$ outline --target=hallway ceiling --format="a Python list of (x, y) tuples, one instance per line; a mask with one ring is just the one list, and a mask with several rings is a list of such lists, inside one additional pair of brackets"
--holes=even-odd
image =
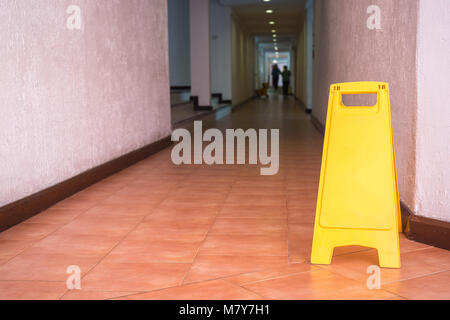
[[(262, 3), (266, 5), (269, 3), (264, 3), (263, 0), (219, 0), (222, 4), (227, 6), (244, 5), (253, 4), (251, 5), (260, 4)], [(300, 2), (305, 2), (302, 0), (271, 0), (269, 4), (271, 3), (274, 4), (296, 4)]]
[[(279, 53), (280, 52), (285, 52), (290, 50), (295, 44), (296, 40), (294, 36), (291, 36), (286, 35), (282, 36), (279, 36), (277, 40), (277, 45)], [(263, 35), (261, 36), (255, 36), (255, 40), (258, 46), (268, 52), (274, 51), (274, 43), (271, 36)]]
[[(249, 32), (256, 34), (264, 34), (271, 33), (272, 28), (273, 29), (277, 30), (277, 34), (293, 34), (297, 33), (303, 20), (302, 16), (305, 6), (305, 0), (273, 0), (269, 2), (263, 2), (263, 0), (218, 0), (222, 5), (231, 6), (234, 12), (240, 19)], [(268, 8), (274, 11), (270, 14), (265, 12)], [(268, 25), (271, 20), (275, 21), (275, 25)]]

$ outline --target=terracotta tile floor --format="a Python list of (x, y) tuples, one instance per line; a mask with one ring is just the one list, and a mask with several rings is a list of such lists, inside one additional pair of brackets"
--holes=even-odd
[[(381, 290), (369, 290), (366, 285), (368, 265), (378, 264), (377, 252), (373, 249), (358, 247), (336, 248), (331, 266), (316, 266), (309, 263), (323, 140), (295, 100), (273, 97), (268, 100), (254, 100), (242, 108), (217, 120), (212, 116), (203, 118), (204, 127), (233, 128), (280, 128), (280, 170), (277, 176), (259, 176), (259, 166), (174, 166), (170, 160), (169, 148), (83, 191), (28, 220), (0, 234), (0, 299), (450, 299), (450, 252), (410, 241), (401, 235), (402, 269), (381, 269)], [(66, 290), (67, 266), (78, 265), (82, 272), (81, 290)]]

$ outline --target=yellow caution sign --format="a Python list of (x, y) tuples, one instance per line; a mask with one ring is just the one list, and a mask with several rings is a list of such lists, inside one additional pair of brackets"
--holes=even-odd
[[(316, 212), (315, 226), (311, 260), (312, 264), (330, 264), (334, 247), (357, 245), (378, 249), (379, 263), (381, 267), (400, 268), (399, 238), (398, 233), (401, 229), (401, 219), (393, 138), (388, 84), (376, 82), (357, 82), (331, 85), (330, 92), (321, 173)], [(373, 106), (344, 106), (341, 96), (349, 94), (377, 94), (377, 103)]]

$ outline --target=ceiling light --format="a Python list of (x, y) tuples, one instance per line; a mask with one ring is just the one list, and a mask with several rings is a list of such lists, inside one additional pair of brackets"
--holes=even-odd
[(273, 10), (269, 10), (271, 9), (267, 10), (266, 9), (266, 13), (270, 14), (273, 13)]
[(270, 25), (274, 25), (276, 23), (274, 21), (270, 21), (269, 23)]
[(272, 33), (275, 33), (277, 31), (274, 29), (273, 28)]
[(270, 2), (272, 0), (263, 0), (263, 2)]
[(278, 47), (276, 46), (273, 48), (276, 50), (278, 50)]
[(277, 34), (273, 34), (273, 37), (277, 37)]

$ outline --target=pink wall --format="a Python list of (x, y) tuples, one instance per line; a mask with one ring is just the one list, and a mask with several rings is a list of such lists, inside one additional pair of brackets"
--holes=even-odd
[(76, 4), (82, 8), (83, 30), (70, 30), (66, 29), (67, 8), (73, 1), (57, 0), (23, 1), (2, 0), (0, 15), (0, 96), (1, 106), (0, 129), (0, 152), (2, 160), (0, 170), (0, 206), (22, 198), (138, 148), (170, 135), (171, 128), (170, 119), (167, 24), (166, 0), (99, 0), (77, 0)]
[(414, 210), (420, 215), (444, 221), (450, 221), (450, 146), (448, 142), (450, 135), (450, 58), (450, 0), (419, 0), (419, 13), (417, 57), (418, 104), (417, 125), (417, 137), (416, 204)]
[[(415, 136), (417, 107), (416, 86), (416, 42), (417, 20), (417, 0), (316, 0), (315, 31), (314, 91), (313, 114), (324, 124), (326, 120), (329, 88), (331, 83), (354, 81), (385, 81), (390, 83), (391, 103), (399, 185), (401, 200), (411, 208), (414, 208), (415, 154)], [(378, 5), (381, 9), (381, 30), (369, 30), (366, 25), (368, 16), (367, 9), (370, 5)]]

